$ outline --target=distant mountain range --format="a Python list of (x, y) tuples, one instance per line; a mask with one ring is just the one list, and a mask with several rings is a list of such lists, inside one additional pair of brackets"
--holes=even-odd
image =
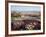
[(32, 16), (36, 15), (40, 15), (41, 13), (37, 11), (20, 11), (22, 12), (16, 11), (12, 11), (12, 15), (13, 14), (17, 15), (15, 14), (25, 15), (34, 15)]

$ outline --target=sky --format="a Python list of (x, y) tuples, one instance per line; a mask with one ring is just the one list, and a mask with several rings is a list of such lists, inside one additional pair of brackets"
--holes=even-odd
[(18, 12), (25, 11), (40, 11), (40, 7), (38, 6), (23, 6), (11, 5), (11, 10), (14, 11), (20, 11)]

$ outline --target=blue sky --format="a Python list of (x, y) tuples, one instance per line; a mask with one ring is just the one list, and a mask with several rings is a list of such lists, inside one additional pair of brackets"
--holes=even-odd
[(18, 12), (25, 11), (40, 11), (40, 7), (38, 6), (23, 6), (11, 5), (11, 10), (14, 11), (20, 11)]

